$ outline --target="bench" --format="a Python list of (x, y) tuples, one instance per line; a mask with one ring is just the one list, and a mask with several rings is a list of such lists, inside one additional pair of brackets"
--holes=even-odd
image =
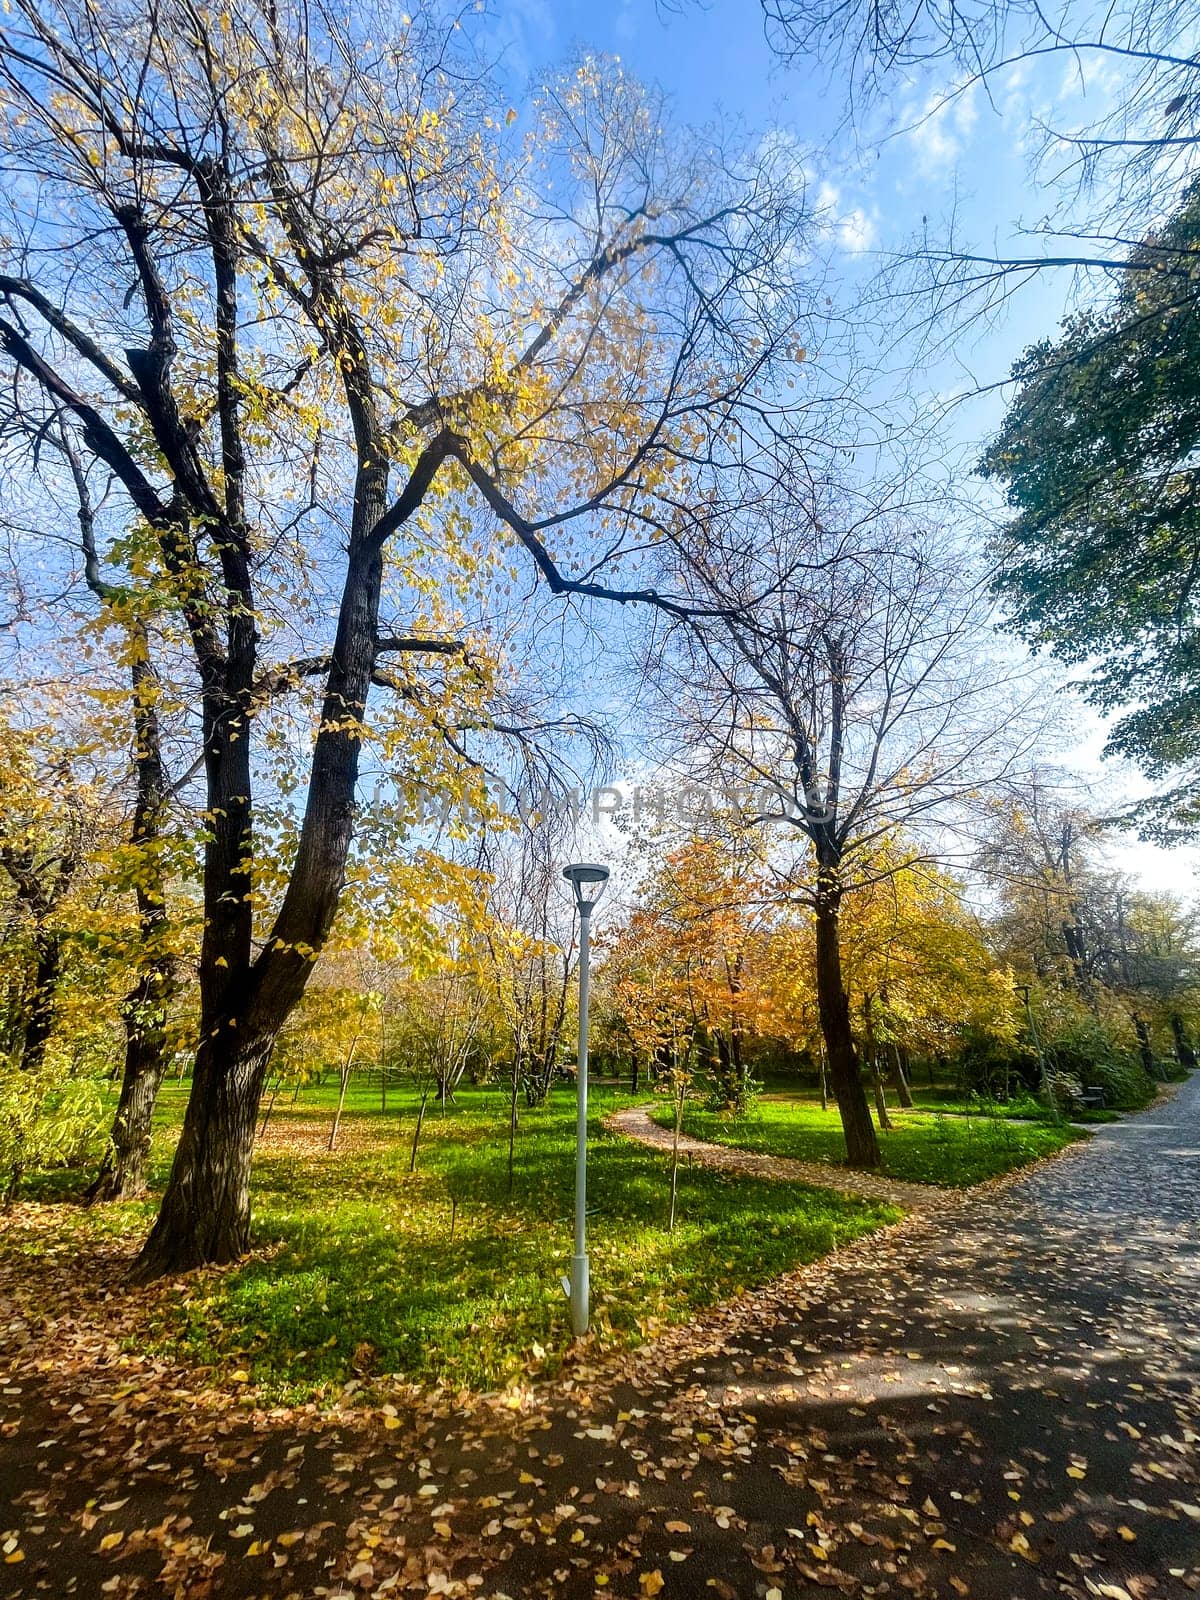
[(1077, 1108), (1084, 1109), (1101, 1110), (1105, 1109), (1105, 1094), (1103, 1089), (1097, 1085), (1082, 1090), (1072, 1097), (1073, 1103)]

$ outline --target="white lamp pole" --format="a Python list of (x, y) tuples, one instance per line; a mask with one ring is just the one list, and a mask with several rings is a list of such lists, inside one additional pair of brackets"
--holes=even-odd
[(571, 883), (580, 917), (579, 1039), (578, 1047), (576, 1159), (574, 1246), (569, 1280), (563, 1282), (569, 1298), (572, 1331), (577, 1338), (587, 1332), (589, 1323), (589, 1264), (586, 1246), (586, 1164), (587, 1130), (589, 965), (590, 915), (609, 877), (609, 869), (593, 863), (578, 863), (563, 868), (563, 876)]

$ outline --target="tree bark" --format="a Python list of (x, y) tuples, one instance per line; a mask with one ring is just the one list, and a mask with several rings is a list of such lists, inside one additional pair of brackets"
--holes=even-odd
[(890, 1077), (902, 1109), (912, 1109), (914, 1105), (912, 1094), (905, 1072), (899, 1045), (892, 1041), (892, 1059)]
[(882, 1131), (892, 1131), (892, 1125), (887, 1108), (874, 1033), (873, 996), (869, 993), (864, 996), (864, 1043), (879, 1126)]
[(513, 1074), (510, 1085), (510, 1092), (507, 1161), (507, 1192), (510, 1196), (513, 1192), (515, 1169), (515, 1150), (516, 1136), (519, 1123), (518, 1094), (519, 1083), (517, 1066), (514, 1061)]
[(197, 1055), (192, 1090), (170, 1178), (156, 1222), (133, 1268), (135, 1282), (206, 1265), (228, 1263), (241, 1257), (248, 1247), (250, 1222), (249, 1181), (259, 1103), (275, 1036), (260, 1035), (224, 1040), (204, 1039)]
[(423, 1091), (414, 1130), (410, 1153), (410, 1163), (409, 1170), (410, 1174), (416, 1172), (419, 1142), (431, 1086), (426, 1084)]
[(282, 1081), (280, 1076), (276, 1074), (267, 1103), (257, 1137), (260, 1141), (265, 1136)]
[[(130, 839), (139, 857), (135, 892), (138, 911), (140, 957), (144, 970), (122, 1006), (126, 1043), (122, 1086), (109, 1149), (88, 1195), (91, 1201), (124, 1200), (144, 1191), (146, 1163), (150, 1148), (153, 1111), (167, 1064), (167, 1013), (177, 985), (175, 960), (169, 948), (165, 872), (158, 846), (167, 790), (157, 706), (159, 684), (150, 659), (148, 634), (140, 620), (131, 624), (133, 749), (138, 788)], [(84, 550), (95, 549), (85, 531)]]
[(122, 1086), (111, 1134), (110, 1148), (88, 1193), (89, 1201), (100, 1202), (132, 1199), (145, 1191), (145, 1170), (151, 1146), (153, 1112), (167, 1063), (165, 1031), (161, 1022), (164, 1000), (162, 974), (157, 966), (146, 973), (126, 1002), (126, 1044)]
[(1155, 1062), (1149, 1030), (1145, 1020), (1139, 1015), (1135, 1013), (1132, 1018), (1137, 1036), (1141, 1061), (1145, 1072), (1152, 1078), (1156, 1078)]
[(57, 930), (39, 929), (34, 938), (35, 960), (31, 994), (29, 999), (20, 1058), (22, 1068), (32, 1073), (40, 1071), (53, 1029), (55, 1005), (62, 968), (63, 940)]
[(880, 1129), (884, 1131), (892, 1131), (893, 1125), (887, 1108), (882, 1075), (880, 1070), (878, 1056), (873, 1050), (870, 1054), (870, 1072), (877, 1117)]
[(815, 928), (816, 942), (816, 970), (818, 1006), (827, 1055), (829, 1076), (842, 1121), (849, 1166), (872, 1171), (880, 1166), (880, 1150), (863, 1085), (852, 1034), (849, 999), (842, 978), (840, 940), (840, 895), (835, 873), (822, 869), (816, 904)]
[(674, 1232), (676, 1220), (679, 1161), (679, 1146), (685, 1091), (685, 1086), (682, 1082), (676, 1087), (675, 1098), (675, 1113), (673, 1129), (669, 1219), (668, 1230), (670, 1234)]
[(1193, 1069), (1197, 1063), (1197, 1058), (1195, 1050), (1189, 1039), (1181, 1016), (1177, 1013), (1173, 1013), (1171, 1017), (1171, 1024), (1177, 1055), (1180, 1065), (1187, 1069)]
[[(243, 665), (235, 676), (246, 684), (245, 695), (206, 697), (205, 723), (209, 810), (218, 817), (206, 845), (204, 890), (206, 923), (201, 955), (201, 1040), (182, 1133), (158, 1217), (134, 1268), (139, 1280), (236, 1259), (247, 1247), (250, 1223), (249, 1175), (260, 1097), (275, 1038), (302, 994), (337, 911), (353, 829), (363, 716), (376, 656), (383, 547), (362, 541), (351, 552), (296, 859), (280, 912), (260, 954), (252, 961), (252, 924), (248, 890), (252, 844), (249, 712), (252, 684)], [(375, 471), (370, 489), (361, 487), (356, 512), (372, 528), (385, 512), (386, 472)]]

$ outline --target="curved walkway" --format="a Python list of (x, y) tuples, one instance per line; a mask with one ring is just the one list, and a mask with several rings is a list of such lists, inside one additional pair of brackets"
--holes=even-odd
[[(911, 1213), (926, 1213), (941, 1210), (961, 1200), (964, 1191), (912, 1183), (822, 1163), (774, 1156), (702, 1141), (680, 1133), (679, 1154), (705, 1166), (759, 1178), (798, 1182), (866, 1199), (893, 1204)], [(674, 1133), (655, 1124), (645, 1106), (619, 1110), (605, 1119), (605, 1126), (644, 1145), (669, 1152), (674, 1144)]]
[(1170, 1100), (1099, 1133), (1075, 1155), (970, 1191), (948, 1228), (930, 1216), (879, 1232), (607, 1364), (585, 1343), (555, 1385), (477, 1400), (446, 1390), (362, 1412), (261, 1406), (231, 1394), (218, 1412), (203, 1412), (129, 1353), (127, 1365), (61, 1358), (61, 1329), (39, 1335), (0, 1385), (0, 1599), (287, 1600), (446, 1596), (450, 1600), (770, 1600), (1178, 1600), (1200, 1595), (1200, 1074)]

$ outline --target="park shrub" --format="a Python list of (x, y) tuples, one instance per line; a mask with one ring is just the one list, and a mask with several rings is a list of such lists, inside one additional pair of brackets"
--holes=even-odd
[(1026, 1046), (1010, 1043), (980, 1029), (965, 1026), (959, 1031), (960, 1049), (957, 1066), (958, 1081), (964, 1091), (985, 1101), (1004, 1103), (1036, 1092), (1040, 1078), (1039, 1062), (1035, 1052)]
[(28, 1171), (79, 1167), (96, 1164), (106, 1148), (112, 1112), (106, 1101), (103, 1082), (95, 1076), (65, 1073), (50, 1056), (40, 1069), (28, 1070), (12, 1057), (0, 1058), (0, 1203), (7, 1204), (13, 1199), (24, 1174)]
[(1097, 1087), (1103, 1090), (1107, 1106), (1114, 1109), (1135, 1109), (1144, 1105), (1153, 1097), (1154, 1087), (1133, 1047), (1132, 1029), (1127, 1018), (1113, 1008), (1099, 1008), (1094, 1012), (1077, 1003), (1058, 1005), (1054, 1031), (1044, 1043), (1053, 1074), (1074, 1080), (1083, 1089)]

